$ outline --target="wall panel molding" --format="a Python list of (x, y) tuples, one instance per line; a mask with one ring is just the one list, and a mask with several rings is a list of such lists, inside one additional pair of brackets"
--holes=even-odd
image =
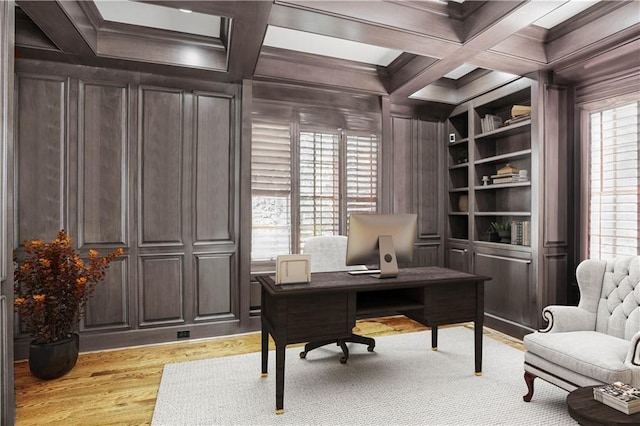
[(196, 92), (194, 96), (194, 171), (195, 214), (194, 223), (194, 244), (221, 242), (227, 243), (232, 240), (234, 209), (234, 183), (231, 168), (235, 162), (234, 115), (234, 100), (233, 96)]
[(138, 202), (139, 246), (180, 246), (184, 245), (182, 228), (183, 220), (183, 162), (184, 94), (183, 90), (142, 86), (139, 90)]
[(180, 254), (167, 254), (163, 255), (139, 255), (138, 266), (139, 304), (139, 326), (144, 327), (184, 323), (184, 284), (183, 280), (184, 274), (184, 256)]
[(86, 306), (85, 317), (81, 325), (81, 331), (106, 330), (126, 329), (130, 328), (129, 295), (129, 257), (127, 256), (114, 260), (110, 265), (104, 280), (96, 286), (93, 298), (88, 301)]
[(228, 283), (237, 281), (233, 279), (233, 253), (221, 253), (219, 254), (203, 254), (195, 255), (196, 278), (197, 282), (196, 305), (196, 322), (223, 318), (228, 319), (239, 318), (235, 308), (234, 288), (231, 288)]
[(128, 244), (128, 222), (127, 209), (128, 205), (129, 161), (128, 127), (129, 105), (127, 85), (101, 82), (84, 81), (79, 82), (78, 119), (78, 244), (80, 248), (87, 244)]
[(17, 124), (16, 143), (17, 159), (17, 178), (16, 241), (35, 238), (53, 239), (61, 228), (66, 228), (68, 223), (66, 195), (67, 180), (66, 169), (69, 159), (67, 119), (68, 101), (68, 79), (61, 77), (54, 77), (34, 75), (18, 75), (16, 81), (18, 95), (16, 116)]

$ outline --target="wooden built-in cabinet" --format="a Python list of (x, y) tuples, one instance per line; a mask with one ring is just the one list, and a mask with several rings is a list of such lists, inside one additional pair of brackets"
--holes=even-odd
[[(566, 152), (568, 144), (562, 121), (562, 102), (557, 88), (529, 78), (520, 78), (500, 88), (470, 100), (456, 107), (446, 122), (446, 135), (443, 143), (448, 154), (446, 169), (448, 198), (445, 204), (447, 223), (446, 256), (445, 263), (448, 267), (494, 277), (485, 286), (485, 309), (487, 324), (519, 338), (542, 325), (541, 310), (546, 304), (563, 302), (563, 289), (568, 287), (566, 280), (566, 243), (552, 245), (541, 237), (540, 229), (543, 225), (552, 229), (567, 230), (566, 202), (561, 213), (557, 200), (567, 198), (568, 169), (555, 162), (545, 165), (543, 159), (555, 152)], [(527, 222), (529, 240), (499, 241), (490, 232), (492, 223)], [(503, 123), (510, 118), (513, 105), (531, 106), (532, 112), (529, 118), (491, 129), (483, 128), (481, 122), (487, 114), (498, 116)], [(507, 165), (527, 172), (527, 178), (512, 182), (494, 183), (493, 178), (499, 170)], [(560, 264), (549, 265), (549, 257)], [(542, 116), (551, 113), (545, 121)]]

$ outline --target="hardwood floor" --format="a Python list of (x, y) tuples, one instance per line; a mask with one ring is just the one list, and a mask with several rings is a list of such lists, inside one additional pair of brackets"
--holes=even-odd
[[(16, 425), (139, 425), (150, 424), (163, 368), (165, 364), (260, 351), (260, 333), (247, 334), (216, 338), (80, 354), (77, 364), (72, 371), (62, 378), (50, 381), (43, 381), (32, 376), (29, 371), (27, 362), (19, 362), (15, 364), (16, 408)], [(354, 331), (371, 337), (424, 330), (428, 328), (401, 316), (359, 321)], [(485, 334), (517, 348), (523, 349), (520, 341), (485, 328)]]

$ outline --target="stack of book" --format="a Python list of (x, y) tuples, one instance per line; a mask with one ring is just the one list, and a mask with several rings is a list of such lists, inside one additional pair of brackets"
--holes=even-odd
[(513, 183), (521, 181), (519, 179), (519, 173), (502, 173), (504, 174), (499, 174), (493, 175), (491, 176), (493, 185), (494, 184)]
[(530, 119), (531, 115), (531, 106), (521, 105), (513, 105), (511, 112), (511, 118), (505, 121), (505, 126)]
[(517, 245), (530, 246), (530, 221), (511, 221), (511, 244)]
[(490, 114), (486, 114), (481, 120), (481, 128), (483, 133), (502, 127), (503, 123), (502, 118), (496, 115)]
[(640, 412), (640, 390), (621, 382), (615, 382), (611, 384), (594, 387), (593, 390), (595, 400), (603, 403), (626, 414), (632, 414)]

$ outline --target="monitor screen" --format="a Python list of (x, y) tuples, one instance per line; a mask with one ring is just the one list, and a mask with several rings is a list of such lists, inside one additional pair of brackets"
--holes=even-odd
[(351, 214), (349, 218), (349, 228), (347, 244), (346, 265), (369, 264), (376, 264), (380, 267), (380, 278), (395, 277), (398, 273), (398, 262), (412, 262), (413, 246), (417, 230), (417, 214)]

